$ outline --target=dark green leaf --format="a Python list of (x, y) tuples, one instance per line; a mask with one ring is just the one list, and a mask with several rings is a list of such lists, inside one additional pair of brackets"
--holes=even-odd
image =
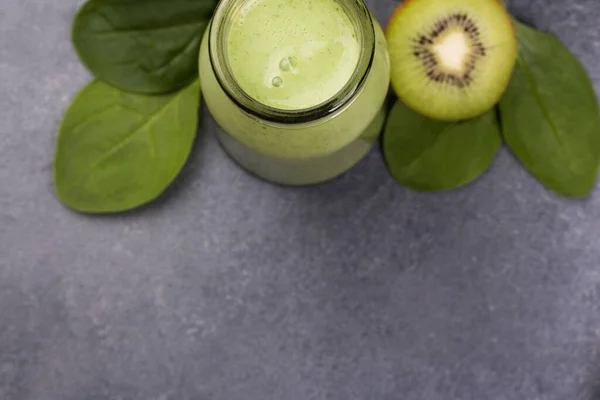
[(54, 166), (55, 185), (60, 200), (69, 207), (82, 212), (93, 213), (105, 213), (129, 210), (151, 201), (162, 193), (177, 175), (187, 159), (193, 144), (198, 124), (198, 111), (200, 99), (198, 80), (178, 93), (169, 95), (147, 96), (124, 93), (97, 79), (84, 88), (67, 111), (58, 135)]
[(519, 57), (510, 83), (500, 103), (500, 107), (503, 135), (509, 147), (530, 172), (534, 176), (549, 188), (564, 196), (575, 197), (585, 197), (595, 186), (600, 158), (600, 119), (596, 94), (587, 73), (577, 60), (563, 44), (553, 37), (515, 21), (515, 25), (519, 42)]
[(453, 189), (471, 182), (483, 173), (491, 164), (501, 144), (500, 132), (495, 109), (474, 119), (457, 122), (447, 122), (430, 119), (417, 113), (398, 101), (391, 111), (387, 121), (383, 139), (384, 156), (391, 174), (400, 184), (417, 190), (434, 191)]
[(160, 94), (178, 90), (191, 82), (197, 77), (198, 55), (202, 35), (213, 13), (217, 0), (90, 0), (79, 11), (74, 21), (72, 38), (75, 47), (82, 61), (90, 71), (102, 80), (125, 91), (147, 94)]

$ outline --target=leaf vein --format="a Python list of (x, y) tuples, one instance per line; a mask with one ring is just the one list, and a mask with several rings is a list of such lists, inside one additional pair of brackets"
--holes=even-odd
[[(568, 148), (560, 136), (559, 131), (554, 122), (538, 90), (537, 85), (529, 68), (524, 60), (519, 56), (518, 60), (523, 70), (525, 78), (529, 83), (533, 94), (545, 119), (548, 123), (551, 132), (558, 145), (564, 151), (567, 161), (572, 159)], [(570, 161), (565, 162), (572, 172), (575, 172), (573, 167)]]
[(74, 123), (70, 128), (71, 131), (76, 132), (84, 125), (90, 122), (96, 118), (109, 111), (115, 108), (117, 108), (120, 106), (117, 104), (110, 104), (95, 110), (94, 110), (92, 114), (86, 116), (80, 120)]
[(161, 70), (162, 71), (168, 67), (185, 54), (188, 49), (194, 44), (194, 40), (198, 37), (199, 32), (195, 31), (193, 35), (186, 41), (182, 49), (179, 50), (172, 58), (168, 59), (166, 63), (158, 67), (151, 72), (155, 74), (159, 74)]
[(106, 153), (106, 154), (90, 166), (91, 167), (79, 177), (73, 180), (73, 182), (68, 186), (66, 190), (70, 190), (85, 179), (99, 167), (103, 163), (132, 140), (137, 135), (142, 132), (159, 118), (186, 90), (183, 90), (158, 110), (144, 123), (130, 134), (111, 147)]

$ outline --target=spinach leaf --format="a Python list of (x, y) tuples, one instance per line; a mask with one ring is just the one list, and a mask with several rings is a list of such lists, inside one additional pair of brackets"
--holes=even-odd
[(600, 157), (600, 117), (596, 95), (587, 73), (577, 60), (564, 45), (552, 36), (514, 21), (519, 43), (519, 56), (511, 81), (500, 103), (501, 123), (505, 141), (516, 156), (535, 177), (551, 190), (568, 197), (584, 197), (592, 190), (596, 182)]
[(187, 159), (195, 138), (198, 122), (198, 111), (200, 99), (200, 88), (198, 80), (178, 93), (158, 96), (144, 96), (122, 92), (96, 79), (81, 91), (66, 113), (59, 132), (54, 163), (54, 180), (59, 199), (67, 206), (78, 211), (90, 213), (109, 213), (129, 210), (148, 202), (161, 194), (177, 175)]
[(501, 138), (496, 111), (492, 110), (474, 119), (456, 122), (449, 122), (430, 119), (414, 111), (401, 102), (397, 102), (389, 114), (383, 137), (383, 151), (388, 168), (393, 177), (401, 184), (416, 190), (437, 191), (457, 188), (474, 180), (483, 173), (491, 164), (501, 144)]
[(89, 0), (79, 11), (73, 23), (72, 41), (83, 64), (97, 77), (106, 82), (125, 91), (147, 94), (161, 94), (177, 90), (192, 82), (197, 76), (199, 46), (204, 31), (213, 13), (217, 0)]

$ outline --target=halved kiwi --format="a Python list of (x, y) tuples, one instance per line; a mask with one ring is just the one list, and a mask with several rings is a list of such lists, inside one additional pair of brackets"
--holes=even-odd
[(391, 63), (391, 84), (398, 97), (411, 108), (431, 118), (442, 120), (459, 120), (472, 118), (482, 114), (497, 104), (509, 81), (517, 58), (517, 42), (510, 16), (498, 0), (405, 0), (394, 12), (388, 23), (386, 31)]

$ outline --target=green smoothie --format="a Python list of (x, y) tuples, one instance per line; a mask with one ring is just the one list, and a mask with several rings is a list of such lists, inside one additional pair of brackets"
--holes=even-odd
[[(385, 37), (379, 25), (360, 0), (221, 0), (203, 40), (200, 52), (199, 68), (203, 97), (211, 114), (221, 129), (217, 131), (222, 146), (231, 157), (247, 170), (267, 180), (290, 185), (312, 184), (328, 180), (346, 171), (363, 158), (377, 140), (385, 118), (384, 103), (389, 85), (390, 68)], [(285, 120), (276, 122), (268, 118), (267, 109), (285, 112)], [(322, 109), (318, 117), (301, 120), (297, 117)]]
[(230, 67), (239, 85), (249, 96), (266, 105), (276, 108), (293, 110), (309, 108), (322, 103), (336, 95), (350, 79), (358, 63), (361, 50), (354, 27), (347, 15), (334, 0), (256, 0), (246, 2), (233, 16), (227, 42)]

